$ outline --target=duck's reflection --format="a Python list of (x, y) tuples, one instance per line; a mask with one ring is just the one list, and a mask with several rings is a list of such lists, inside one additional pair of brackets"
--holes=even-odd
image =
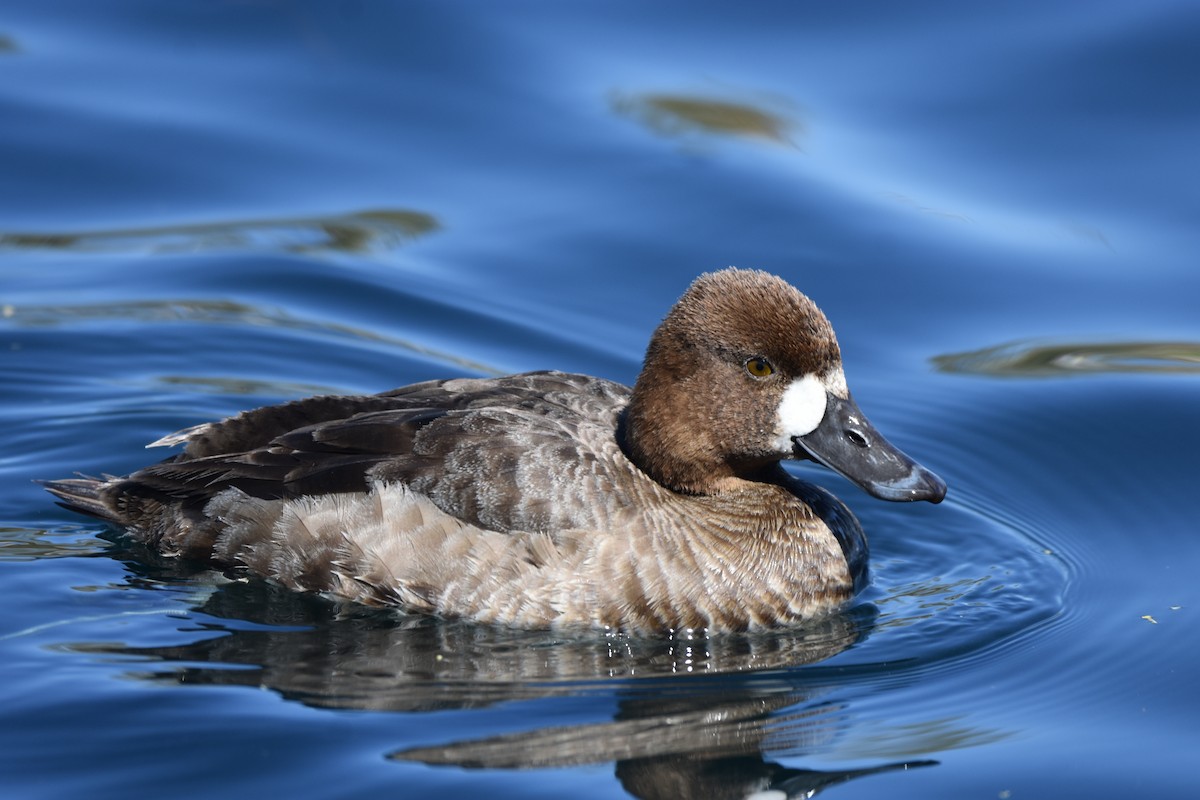
[[(764, 758), (778, 729), (787, 729), (789, 750), (803, 750), (829, 739), (836, 732), (839, 707), (814, 704), (794, 693), (754, 697), (752, 692), (732, 690), (720, 693), (702, 693), (663, 699), (648, 693), (623, 697), (612, 723), (549, 728), (485, 739), (459, 741), (441, 746), (413, 748), (393, 753), (391, 758), (432, 764), (497, 769), (561, 767), (614, 761), (617, 778), (632, 797), (648, 800), (690, 798), (809, 798), (825, 787), (880, 772), (935, 764), (931, 761), (900, 762), (854, 770), (824, 771), (790, 768)], [(775, 713), (794, 705), (800, 710)]]
[(481, 707), (497, 703), (586, 694), (614, 697), (618, 708), (609, 722), (544, 728), (499, 736), (409, 747), (390, 754), (396, 760), (490, 769), (539, 768), (615, 762), (616, 775), (632, 797), (809, 797), (824, 787), (861, 776), (934, 762), (897, 763), (850, 771), (820, 772), (789, 768), (765, 759), (764, 751), (803, 754), (840, 736), (848, 722), (844, 707), (825, 700), (821, 681), (798, 680), (796, 667), (830, 658), (867, 634), (873, 622), (874, 610), (867, 606), (785, 634), (659, 639), (607, 639), (595, 634), (573, 638), (541, 632), (523, 632), (396, 615), (294, 593), (257, 580), (221, 585), (196, 603), (194, 612), (209, 618), (195, 629), (201, 637), (181, 645), (151, 647), (76, 645), (79, 650), (114, 652), (163, 663), (165, 668), (131, 673), (140, 679), (188, 684), (264, 686), (310, 706), (413, 712)]

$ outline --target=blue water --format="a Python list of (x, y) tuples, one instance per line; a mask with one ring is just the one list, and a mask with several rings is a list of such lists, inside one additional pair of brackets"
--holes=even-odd
[[(820, 788), (830, 797), (1194, 798), (1200, 711), (1200, 552), (1195, 497), (1200, 431), (1200, 47), (1200, 6), (1190, 2), (758, 4), (533, 2), (7, 2), (0, 11), (0, 621), (0, 783), (11, 798), (280, 796), (519, 797), (798, 797)], [(141, 446), (184, 426), (314, 392), (374, 392), (422, 379), (557, 367), (632, 382), (650, 331), (695, 274), (731, 264), (769, 269), (798, 285), (824, 308), (838, 330), (853, 392), (879, 429), (951, 484), (942, 506), (880, 504), (833, 475), (801, 469), (851, 504), (871, 538), (873, 583), (847, 612), (801, 630), (691, 640), (623, 640), (499, 630), (358, 608), (162, 561), (51, 502), (33, 480), (131, 470), (161, 455)]]

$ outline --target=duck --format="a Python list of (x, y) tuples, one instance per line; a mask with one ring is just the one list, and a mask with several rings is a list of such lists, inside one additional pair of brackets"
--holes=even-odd
[(831, 493), (786, 471), (783, 460), (815, 460), (883, 501), (942, 501), (946, 482), (893, 446), (868, 421), (850, 394), (832, 325), (812, 300), (777, 275), (732, 267), (696, 277), (653, 333), (633, 388), (606, 379), (557, 371), (431, 380), (372, 395), (323, 395), (262, 407), (165, 436), (148, 446), (183, 446), (181, 453), (123, 476), (78, 477), (44, 483), (62, 506), (105, 521), (161, 554), (265, 578), (290, 588), (413, 613), (532, 629), (590, 629), (633, 634), (744, 631), (799, 625), (844, 606), (866, 583), (868, 548), (864, 532), (850, 509)]

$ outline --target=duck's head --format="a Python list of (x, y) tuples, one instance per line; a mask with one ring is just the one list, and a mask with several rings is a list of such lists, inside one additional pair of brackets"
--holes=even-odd
[(625, 446), (638, 466), (661, 484), (677, 491), (695, 494), (717, 494), (741, 480), (754, 478), (784, 458), (812, 459), (834, 470), (875, 496), (884, 500), (941, 502), (946, 493), (946, 483), (893, 446), (877, 432), (854, 402), (846, 383), (839, 347), (829, 321), (811, 300), (782, 279), (763, 272), (732, 268), (700, 276), (674, 306), (653, 335), (626, 414)]

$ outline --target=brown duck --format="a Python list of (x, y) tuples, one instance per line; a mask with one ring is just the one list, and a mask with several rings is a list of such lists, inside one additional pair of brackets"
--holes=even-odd
[(526, 627), (575, 626), (645, 633), (687, 629), (744, 630), (795, 623), (835, 608), (852, 596), (864, 579), (867, 557), (866, 539), (851, 512), (830, 494), (783, 471), (782, 458), (815, 459), (883, 500), (940, 502), (946, 484), (889, 444), (868, 422), (849, 394), (833, 329), (814, 303), (786, 282), (763, 272), (729, 269), (698, 277), (654, 332), (634, 388), (577, 373), (541, 372), (494, 378), (429, 381), (371, 396), (321, 396), (263, 408), (166, 436), (154, 445), (186, 444), (182, 453), (123, 477), (68, 479), (45, 484), (67, 507), (121, 526), (162, 553), (242, 568), (294, 588), (448, 616)]

